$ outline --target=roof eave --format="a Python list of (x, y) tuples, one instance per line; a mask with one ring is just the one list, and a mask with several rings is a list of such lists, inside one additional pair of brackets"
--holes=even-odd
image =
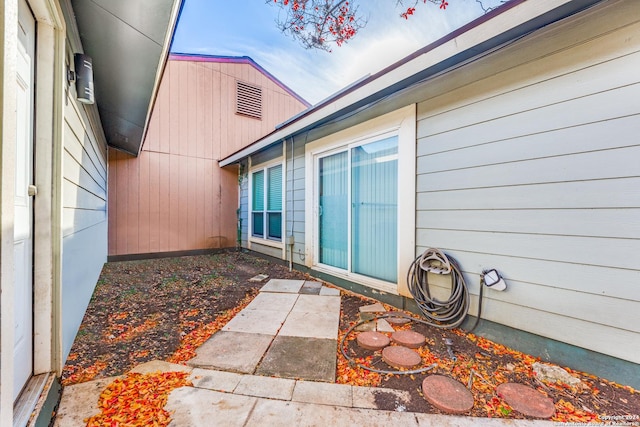
[(76, 0), (63, 0), (70, 6), (68, 19), (75, 19), (83, 51), (93, 58), (93, 72), (96, 103), (107, 144), (112, 147), (134, 155), (139, 153), (146, 133), (178, 17), (184, 0), (138, 0), (132, 1), (94, 0), (90, 1)]

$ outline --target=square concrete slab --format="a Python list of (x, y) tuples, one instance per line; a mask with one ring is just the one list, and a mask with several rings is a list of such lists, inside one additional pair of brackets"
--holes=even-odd
[(267, 292), (260, 292), (254, 299), (244, 310), (257, 310), (280, 311), (284, 311), (289, 312), (296, 302), (298, 298), (298, 294), (275, 293)]
[(283, 336), (277, 336), (255, 372), (260, 375), (318, 381), (335, 382), (337, 339), (323, 339)]
[(56, 418), (54, 425), (56, 427), (71, 427), (86, 426), (84, 419), (88, 418), (99, 413), (98, 404), (99, 396), (110, 383), (121, 377), (111, 377), (64, 387)]
[(208, 427), (214, 425), (231, 427), (236, 426), (240, 427), (246, 425), (247, 420), (256, 403), (257, 399), (253, 397), (237, 395), (190, 387), (181, 387), (173, 391), (169, 396), (165, 409), (172, 413), (171, 427)]
[(324, 296), (340, 296), (340, 291), (341, 290), (333, 288), (324, 286), (320, 289), (319, 295)]
[(288, 311), (253, 310), (243, 310), (235, 316), (222, 330), (228, 332), (239, 332), (259, 334), (270, 335), (275, 336), (288, 315)]
[(310, 337), (330, 339), (337, 339), (339, 323), (339, 316), (334, 313), (319, 313), (297, 312), (291, 312), (287, 318), (279, 333), (280, 336)]
[(322, 287), (322, 283), (321, 282), (311, 281), (305, 281), (304, 286), (300, 289), (299, 293), (302, 294), (319, 295), (319, 293)]
[(195, 368), (194, 367), (189, 378), (194, 387), (223, 392), (233, 392), (244, 375), (236, 373), (214, 370)]
[(273, 339), (273, 335), (266, 335), (235, 332), (229, 332), (219, 331), (203, 344), (196, 352), (196, 356), (187, 363), (191, 366), (205, 368), (211, 368), (246, 373), (253, 373), (256, 367), (271, 343)]
[(299, 293), (300, 294), (313, 295), (319, 295), (320, 289), (321, 288), (311, 288), (303, 286), (300, 290)]
[(307, 381), (298, 381), (293, 392), (292, 400), (297, 402), (312, 403), (326, 405), (341, 406), (352, 407), (352, 386), (343, 384), (337, 384), (317, 382)]
[(340, 310), (340, 298), (338, 297), (309, 295), (299, 295), (297, 300), (291, 311), (294, 312), (321, 313), (333, 313), (337, 316), (339, 316)]
[(272, 279), (268, 282), (262, 287), (260, 291), (263, 292), (291, 293), (298, 293), (300, 289), (304, 284), (304, 280), (275, 279)]
[(247, 375), (243, 377), (234, 391), (235, 394), (237, 394), (283, 400), (291, 400), (291, 399), (296, 381), (292, 379), (278, 378), (259, 376)]

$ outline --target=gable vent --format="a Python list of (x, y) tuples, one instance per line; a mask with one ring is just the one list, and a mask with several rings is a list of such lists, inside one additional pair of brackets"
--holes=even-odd
[(262, 114), (262, 91), (261, 87), (248, 84), (243, 82), (237, 81), (236, 84), (236, 113), (260, 119)]

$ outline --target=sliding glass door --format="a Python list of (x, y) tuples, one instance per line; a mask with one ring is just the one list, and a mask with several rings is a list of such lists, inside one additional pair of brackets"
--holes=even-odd
[(318, 158), (319, 193), (318, 208), (319, 263), (389, 282), (397, 282), (397, 235), (398, 148), (397, 137), (395, 136), (363, 144), (355, 144), (342, 151)]
[(341, 152), (336, 154), (324, 157), (319, 159), (319, 259), (320, 263), (343, 269), (348, 269), (348, 222), (349, 218), (348, 201), (348, 152)]

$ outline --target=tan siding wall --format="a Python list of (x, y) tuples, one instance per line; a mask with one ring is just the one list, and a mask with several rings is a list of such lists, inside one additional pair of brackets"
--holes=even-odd
[[(183, 61), (169, 61), (164, 74), (142, 151), (137, 158), (114, 150), (109, 152), (109, 255), (137, 254), (228, 247), (236, 245), (237, 172), (235, 168), (219, 169), (218, 161), (272, 131), (276, 125), (303, 110), (305, 106), (250, 64)], [(263, 118), (259, 120), (235, 114), (235, 89), (236, 79), (259, 86), (263, 89)]]

